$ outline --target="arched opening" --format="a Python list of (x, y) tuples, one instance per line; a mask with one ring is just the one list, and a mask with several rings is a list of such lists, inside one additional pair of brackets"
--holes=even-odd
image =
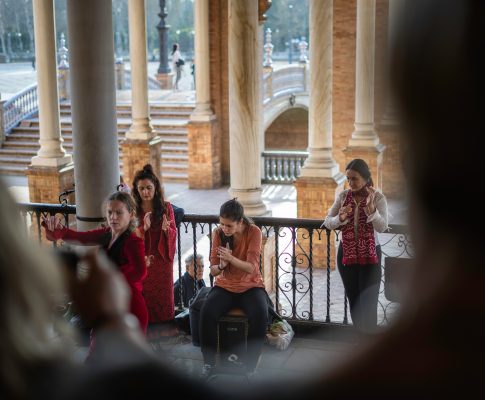
[(265, 150), (277, 150), (298, 151), (306, 150), (308, 146), (308, 112), (306, 109), (297, 107), (287, 110), (277, 117), (265, 131), (265, 140), (264, 144)]

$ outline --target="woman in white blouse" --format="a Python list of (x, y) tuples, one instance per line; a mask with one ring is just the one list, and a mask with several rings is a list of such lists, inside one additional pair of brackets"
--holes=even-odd
[(378, 239), (377, 232), (384, 232), (388, 227), (388, 219), (387, 202), (385, 196), (374, 188), (369, 167), (363, 159), (354, 159), (346, 166), (346, 174), (348, 182), (350, 188), (341, 192), (326, 216), (324, 226), (329, 229), (341, 229), (341, 241), (338, 249), (337, 260), (338, 269), (341, 276), (349, 303), (353, 324), (362, 332), (373, 332), (377, 325), (377, 308), (380, 282), (381, 278), (381, 250)]
[(182, 69), (182, 65), (177, 64), (181, 58), (181, 54), (179, 50), (179, 45), (180, 44), (177, 43), (173, 44), (172, 55), (172, 71), (174, 71), (176, 75), (175, 77), (174, 90), (178, 90), (179, 89), (178, 84), (181, 78)]

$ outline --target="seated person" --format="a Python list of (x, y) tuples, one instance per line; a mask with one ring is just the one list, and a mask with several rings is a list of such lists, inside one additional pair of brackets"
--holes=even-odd
[(246, 315), (249, 323), (248, 336), (248, 354), (245, 365), (249, 373), (253, 372), (257, 365), (265, 339), (268, 317), (268, 308), (267, 297), (259, 266), (261, 251), (262, 237), (261, 230), (248, 218), (244, 214), (244, 207), (235, 198), (221, 205), (219, 218), (220, 226), (213, 232), (210, 262), (210, 272), (215, 278), (214, 285), (201, 309), (200, 320), (200, 340), (204, 361), (204, 365), (201, 375), (202, 379), (208, 378), (215, 361), (217, 347), (217, 329), (218, 319), (232, 308), (237, 307), (242, 309)]
[[(193, 298), (195, 294), (195, 268), (194, 255), (190, 254), (185, 260), (186, 271), (182, 277), (175, 282), (174, 287), (174, 304), (179, 307), (187, 307), (189, 304), (189, 300)], [(196, 259), (197, 263), (196, 267), (197, 283), (197, 290), (206, 286), (206, 285), (203, 279), (204, 265), (203, 255), (197, 253)], [(184, 300), (182, 305), (181, 298)]]

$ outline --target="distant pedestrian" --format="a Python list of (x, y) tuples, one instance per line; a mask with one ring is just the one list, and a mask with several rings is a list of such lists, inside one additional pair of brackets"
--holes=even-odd
[(195, 72), (195, 60), (192, 61), (191, 70), (191, 74), (193, 79), (194, 91), (196, 87)]
[(178, 84), (181, 78), (182, 70), (185, 63), (185, 61), (181, 58), (181, 54), (179, 50), (179, 45), (180, 44), (177, 43), (173, 44), (172, 57), (172, 66), (173, 64), (172, 70), (175, 71), (176, 77), (175, 76), (174, 90), (179, 90)]
[(31, 60), (33, 70), (35, 71), (36, 69), (36, 60), (34, 55)]

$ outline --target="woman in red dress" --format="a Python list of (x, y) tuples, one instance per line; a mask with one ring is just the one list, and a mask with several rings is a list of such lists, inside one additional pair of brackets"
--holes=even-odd
[(106, 215), (109, 226), (84, 232), (75, 231), (63, 226), (58, 218), (53, 216), (43, 221), (47, 239), (54, 241), (61, 239), (67, 242), (85, 245), (99, 245), (104, 248), (108, 256), (119, 269), (124, 276), (131, 290), (131, 303), (130, 310), (138, 319), (141, 329), (146, 333), (148, 322), (147, 308), (142, 293), (142, 283), (147, 273), (144, 252), (144, 243), (134, 232), (136, 225), (136, 206), (129, 193), (117, 192), (108, 197), (105, 204)]
[(173, 260), (175, 252), (177, 233), (172, 205), (164, 200), (161, 185), (150, 163), (137, 172), (134, 178), (132, 188), (132, 195), (135, 199), (137, 215), (141, 222), (137, 232), (145, 241), (145, 252), (148, 270), (148, 274), (143, 286), (143, 293), (147, 306), (150, 323), (163, 322), (173, 320), (174, 316), (173, 271)]

